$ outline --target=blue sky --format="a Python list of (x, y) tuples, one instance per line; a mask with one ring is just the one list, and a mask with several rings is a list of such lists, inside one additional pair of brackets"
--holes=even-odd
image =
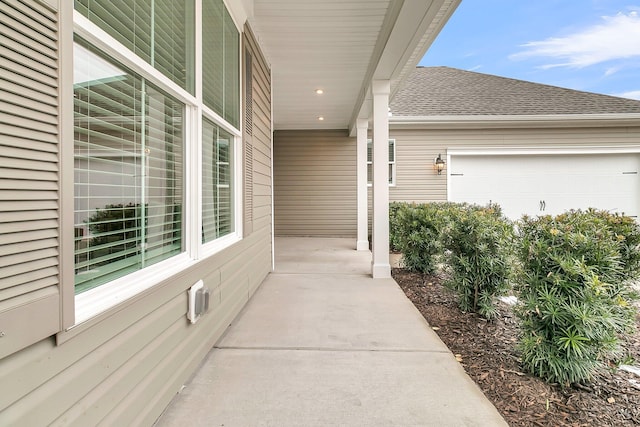
[(640, 99), (640, 0), (463, 0), (460, 5), (420, 63), (426, 66), (446, 66), (586, 91)]

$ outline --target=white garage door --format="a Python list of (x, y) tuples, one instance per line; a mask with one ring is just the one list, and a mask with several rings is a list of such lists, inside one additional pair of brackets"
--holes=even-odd
[(505, 214), (512, 219), (520, 218), (522, 214), (537, 215), (546, 214), (555, 215), (570, 209), (584, 209), (592, 207), (637, 217), (640, 203), (640, 155), (635, 153), (619, 154), (553, 155), (473, 155), (451, 154), (450, 161), (449, 201), (486, 204), (490, 201), (501, 205)]

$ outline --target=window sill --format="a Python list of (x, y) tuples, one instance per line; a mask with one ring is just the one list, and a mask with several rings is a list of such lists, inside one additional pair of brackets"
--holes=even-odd
[(128, 301), (134, 301), (136, 296), (156, 286), (162, 281), (178, 274), (206, 258), (217, 254), (243, 239), (236, 232), (203, 246), (200, 260), (194, 260), (184, 253), (149, 267), (116, 280), (107, 284), (75, 296), (75, 324), (68, 329), (60, 332), (55, 336), (58, 344), (66, 342), (83, 333), (108, 317), (112, 316), (120, 307), (124, 307)]
[(242, 240), (240, 236), (236, 233), (232, 233), (228, 235), (207, 243), (203, 244), (200, 259), (206, 258), (214, 255), (236, 243)]
[[(190, 258), (185, 252), (176, 256), (151, 266), (75, 296), (75, 324), (72, 329), (141, 293), (173, 275), (178, 274), (199, 261)], [(238, 234), (233, 233), (202, 246), (202, 259), (212, 256), (228, 248), (232, 245), (242, 240)]]
[(75, 300), (75, 327), (152, 287), (168, 277), (180, 272), (194, 263), (187, 255), (183, 253), (144, 269), (115, 280), (109, 283), (76, 295)]

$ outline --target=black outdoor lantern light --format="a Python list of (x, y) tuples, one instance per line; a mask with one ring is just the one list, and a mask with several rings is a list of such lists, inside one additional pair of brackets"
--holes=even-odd
[(440, 175), (444, 169), (445, 165), (445, 161), (442, 159), (441, 154), (438, 154), (438, 156), (434, 161), (435, 169), (437, 170), (437, 174)]

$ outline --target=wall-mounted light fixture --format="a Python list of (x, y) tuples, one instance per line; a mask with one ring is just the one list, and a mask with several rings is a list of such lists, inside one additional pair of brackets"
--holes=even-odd
[(442, 175), (441, 174), (445, 167), (445, 161), (442, 159), (441, 154), (438, 154), (437, 158), (434, 159), (434, 168), (437, 172), (438, 175)]

